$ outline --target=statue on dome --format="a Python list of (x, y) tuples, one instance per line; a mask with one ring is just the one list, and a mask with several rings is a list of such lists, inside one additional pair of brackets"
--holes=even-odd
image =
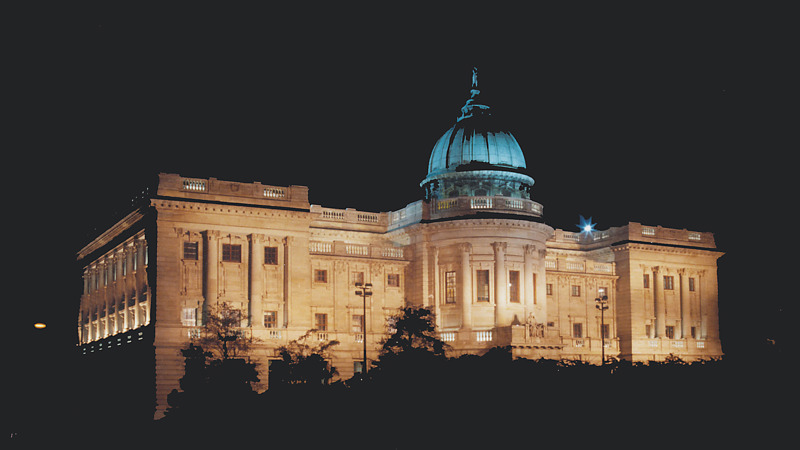
[(473, 89), (477, 89), (478, 84), (478, 80), (477, 75), (478, 77), (478, 71), (477, 67), (473, 67), (472, 72), (472, 87)]

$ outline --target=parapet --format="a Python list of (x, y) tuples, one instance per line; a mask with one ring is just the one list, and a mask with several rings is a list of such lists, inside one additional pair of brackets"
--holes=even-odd
[(284, 187), (280, 186), (264, 185), (259, 182), (245, 183), (219, 180), (215, 178), (190, 178), (175, 174), (159, 173), (158, 196), (182, 198), (227, 203), (244, 204), (261, 206), (309, 210), (310, 206), (308, 200), (308, 187), (293, 185)]

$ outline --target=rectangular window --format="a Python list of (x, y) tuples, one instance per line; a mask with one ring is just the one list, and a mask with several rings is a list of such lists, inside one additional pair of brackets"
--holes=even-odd
[(604, 339), (609, 339), (610, 337), (609, 328), (609, 324), (602, 324), (601, 327), (601, 337)]
[(489, 270), (477, 270), (476, 273), (477, 300), (479, 302), (489, 302), (489, 281)]
[(697, 337), (696, 330), (696, 326), (695, 328), (694, 326), (690, 328), (691, 337), (692, 339), (696, 339)]
[(696, 288), (695, 285), (695, 278), (691, 278), (691, 276), (688, 281), (688, 288), (690, 292), (694, 292)]
[(674, 339), (674, 326), (666, 326), (665, 329), (665, 333), (667, 338), (670, 339)]
[(362, 360), (360, 361), (353, 361), (354, 371), (354, 373), (362, 373), (363, 371), (363, 365), (364, 361)]
[(573, 323), (573, 338), (582, 338), (583, 336), (583, 324), (581, 323)]
[(651, 336), (651, 325), (647, 324), (646, 326), (645, 324), (645, 334), (648, 338), (649, 337)]
[(546, 295), (553, 295), (553, 286), (551, 283), (547, 283), (549, 284), (546, 284)]
[(455, 303), (456, 295), (456, 271), (449, 271), (445, 273), (445, 303), (450, 304)]
[(352, 272), (352, 281), (354, 285), (360, 284), (363, 285), (364, 283), (364, 272)]
[(198, 242), (183, 242), (183, 260), (198, 260)]
[(387, 274), (387, 285), (390, 287), (399, 287), (400, 285), (400, 275), (398, 274)]
[(264, 327), (267, 328), (277, 328), (277, 311), (265, 311), (264, 314)]
[(643, 288), (648, 289), (650, 288), (650, 279), (649, 274), (643, 274)]
[(519, 281), (520, 277), (520, 272), (513, 270), (509, 272), (509, 301), (519, 303), (520, 301), (520, 285)]
[(241, 245), (237, 244), (222, 244), (222, 262), (241, 262)]
[(122, 261), (122, 275), (125, 276), (127, 275), (127, 258), (123, 258)]
[(608, 297), (608, 291), (606, 287), (598, 287), (598, 298)]
[(315, 327), (317, 331), (327, 331), (327, 314), (321, 313), (316, 313), (315, 316)]
[(314, 272), (314, 281), (320, 283), (327, 283), (327, 270), (315, 269)]
[(181, 321), (183, 326), (197, 326), (196, 318), (196, 314), (197, 308), (183, 308), (182, 311)]
[(264, 264), (271, 265), (278, 265), (278, 251), (277, 247), (264, 247)]
[(353, 314), (352, 317), (352, 332), (357, 333), (364, 333), (364, 314)]
[(581, 294), (581, 286), (579, 285), (572, 285), (571, 288), (571, 296), (575, 297), (579, 297)]
[(667, 290), (673, 290), (674, 288), (674, 277), (672, 276), (664, 276), (664, 289)]

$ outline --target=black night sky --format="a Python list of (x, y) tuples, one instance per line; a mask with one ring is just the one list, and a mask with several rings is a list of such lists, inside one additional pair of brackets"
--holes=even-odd
[[(727, 4), (585, 5), (529, 5), (519, 9), (457, 3), (453, 8), (304, 6), (245, 10), (237, 7), (213, 8), (75, 7), (9, 12), (4, 67), (5, 126), (4, 229), (11, 269), (5, 280), (12, 357), (23, 363), (19, 381), (55, 390), (52, 374), (43, 376), (72, 348), (81, 283), (74, 257), (97, 226), (107, 225), (151, 176), (159, 172), (279, 185), (309, 185), (311, 203), (376, 211), (396, 210), (421, 197), (420, 187), (434, 142), (453, 124), (468, 94), (473, 64), (479, 66), (479, 85), (495, 115), (503, 118), (525, 152), (529, 174), (536, 180), (532, 198), (544, 205), (545, 221), (556, 228), (575, 229), (579, 214), (593, 218), (600, 230), (633, 222), (713, 232), (725, 256), (718, 261), (723, 350), (730, 355), (764, 349), (768, 338), (782, 345), (786, 331), (789, 291), (787, 259), (796, 238), (792, 226), (797, 116), (796, 28), (787, 22), (788, 13), (759, 4), (748, 10)], [(35, 321), (48, 322), (46, 331), (34, 330)]]

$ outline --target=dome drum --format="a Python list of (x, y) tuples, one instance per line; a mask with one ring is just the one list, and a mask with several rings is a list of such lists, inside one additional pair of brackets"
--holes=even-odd
[(421, 184), (425, 189), (426, 199), (437, 199), (452, 198), (462, 196), (501, 196), (515, 198), (529, 199), (533, 182), (532, 178), (523, 174), (491, 170), (480, 170), (476, 171), (444, 173), (427, 177)]

